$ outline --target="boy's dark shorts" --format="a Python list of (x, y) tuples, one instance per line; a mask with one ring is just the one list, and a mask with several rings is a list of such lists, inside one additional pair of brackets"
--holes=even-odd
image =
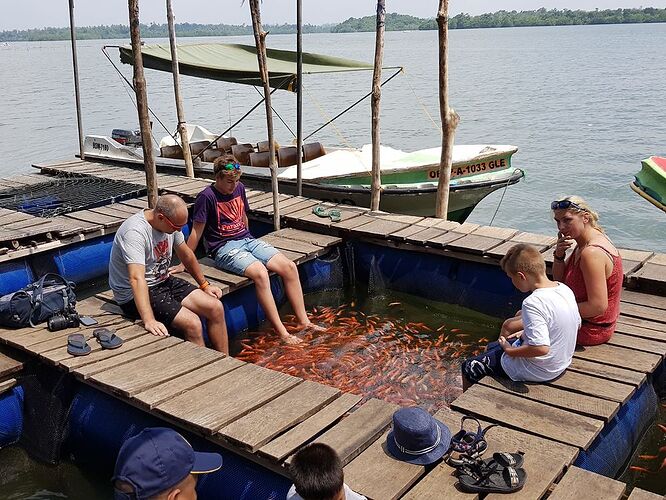
[(498, 341), (495, 341), (488, 344), (485, 352), (464, 361), (462, 365), (462, 373), (468, 381), (474, 383), (479, 382), (485, 375), (493, 375), (503, 377), (508, 377), (501, 364), (501, 358), (504, 352)]
[[(178, 313), (182, 307), (181, 303), (187, 296), (198, 288), (185, 280), (171, 276), (157, 285), (149, 288), (149, 292), (150, 304), (156, 320), (164, 324), (171, 333), (172, 323)], [(135, 303), (134, 298), (130, 301), (119, 305), (125, 314), (132, 319), (141, 319)]]

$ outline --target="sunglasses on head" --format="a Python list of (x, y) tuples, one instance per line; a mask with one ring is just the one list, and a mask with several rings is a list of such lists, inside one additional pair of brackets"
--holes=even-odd
[(574, 202), (570, 200), (562, 200), (558, 201), (553, 201), (551, 204), (551, 210), (565, 209), (564, 210), (572, 208), (581, 211), (587, 212), (587, 210)]

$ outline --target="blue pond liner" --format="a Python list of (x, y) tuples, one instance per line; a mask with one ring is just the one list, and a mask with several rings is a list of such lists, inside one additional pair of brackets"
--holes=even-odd
[(32, 271), (26, 260), (22, 260), (6, 262), (0, 265), (0, 296), (14, 292), (35, 281)]
[(609, 477), (616, 477), (632, 454), (644, 432), (656, 415), (658, 402), (657, 395), (652, 383), (646, 382), (620, 409), (615, 417), (608, 423), (586, 451), (581, 451), (574, 464), (578, 467)]
[(22, 387), (16, 386), (10, 391), (0, 396), (0, 448), (16, 443), (20, 438), (23, 426), (23, 412), (24, 392)]
[(197, 490), (199, 499), (240, 500), (269, 499), (273, 500), (284, 499), (291, 483), (288, 479), (265, 469), (256, 464), (199, 437), (185, 432), (131, 406), (85, 385), (79, 384), (71, 407), (69, 421), (69, 435), (65, 448), (76, 463), (83, 467), (94, 466), (95, 470), (108, 473), (109, 480), (112, 476), (116, 457), (123, 442), (148, 426), (172, 427), (181, 432), (197, 451), (215, 451), (223, 456), (223, 467), (214, 473), (202, 476), (198, 481)]

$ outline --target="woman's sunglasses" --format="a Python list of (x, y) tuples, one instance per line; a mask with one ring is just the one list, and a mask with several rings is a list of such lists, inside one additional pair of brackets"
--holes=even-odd
[(572, 208), (581, 211), (587, 212), (587, 210), (574, 202), (570, 200), (562, 200), (558, 201), (553, 201), (551, 204), (551, 210), (565, 209), (564, 210)]

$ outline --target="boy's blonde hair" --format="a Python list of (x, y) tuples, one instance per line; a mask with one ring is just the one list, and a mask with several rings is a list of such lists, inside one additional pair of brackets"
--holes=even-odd
[(580, 196), (571, 195), (559, 199), (560, 201), (567, 200), (577, 205), (580, 209), (573, 207), (568, 208), (567, 211), (571, 211), (577, 213), (586, 212), (589, 216), (591, 226), (602, 233), (605, 233), (604, 229), (600, 226), (599, 221), (599, 216), (597, 212), (593, 210), (589, 204)]
[(546, 270), (545, 262), (542, 255), (537, 248), (532, 245), (524, 243), (520, 243), (515, 245), (508, 250), (505, 256), (501, 259), (500, 264), (503, 271), (508, 274), (514, 275), (520, 272), (533, 277), (537, 277), (545, 274)]

